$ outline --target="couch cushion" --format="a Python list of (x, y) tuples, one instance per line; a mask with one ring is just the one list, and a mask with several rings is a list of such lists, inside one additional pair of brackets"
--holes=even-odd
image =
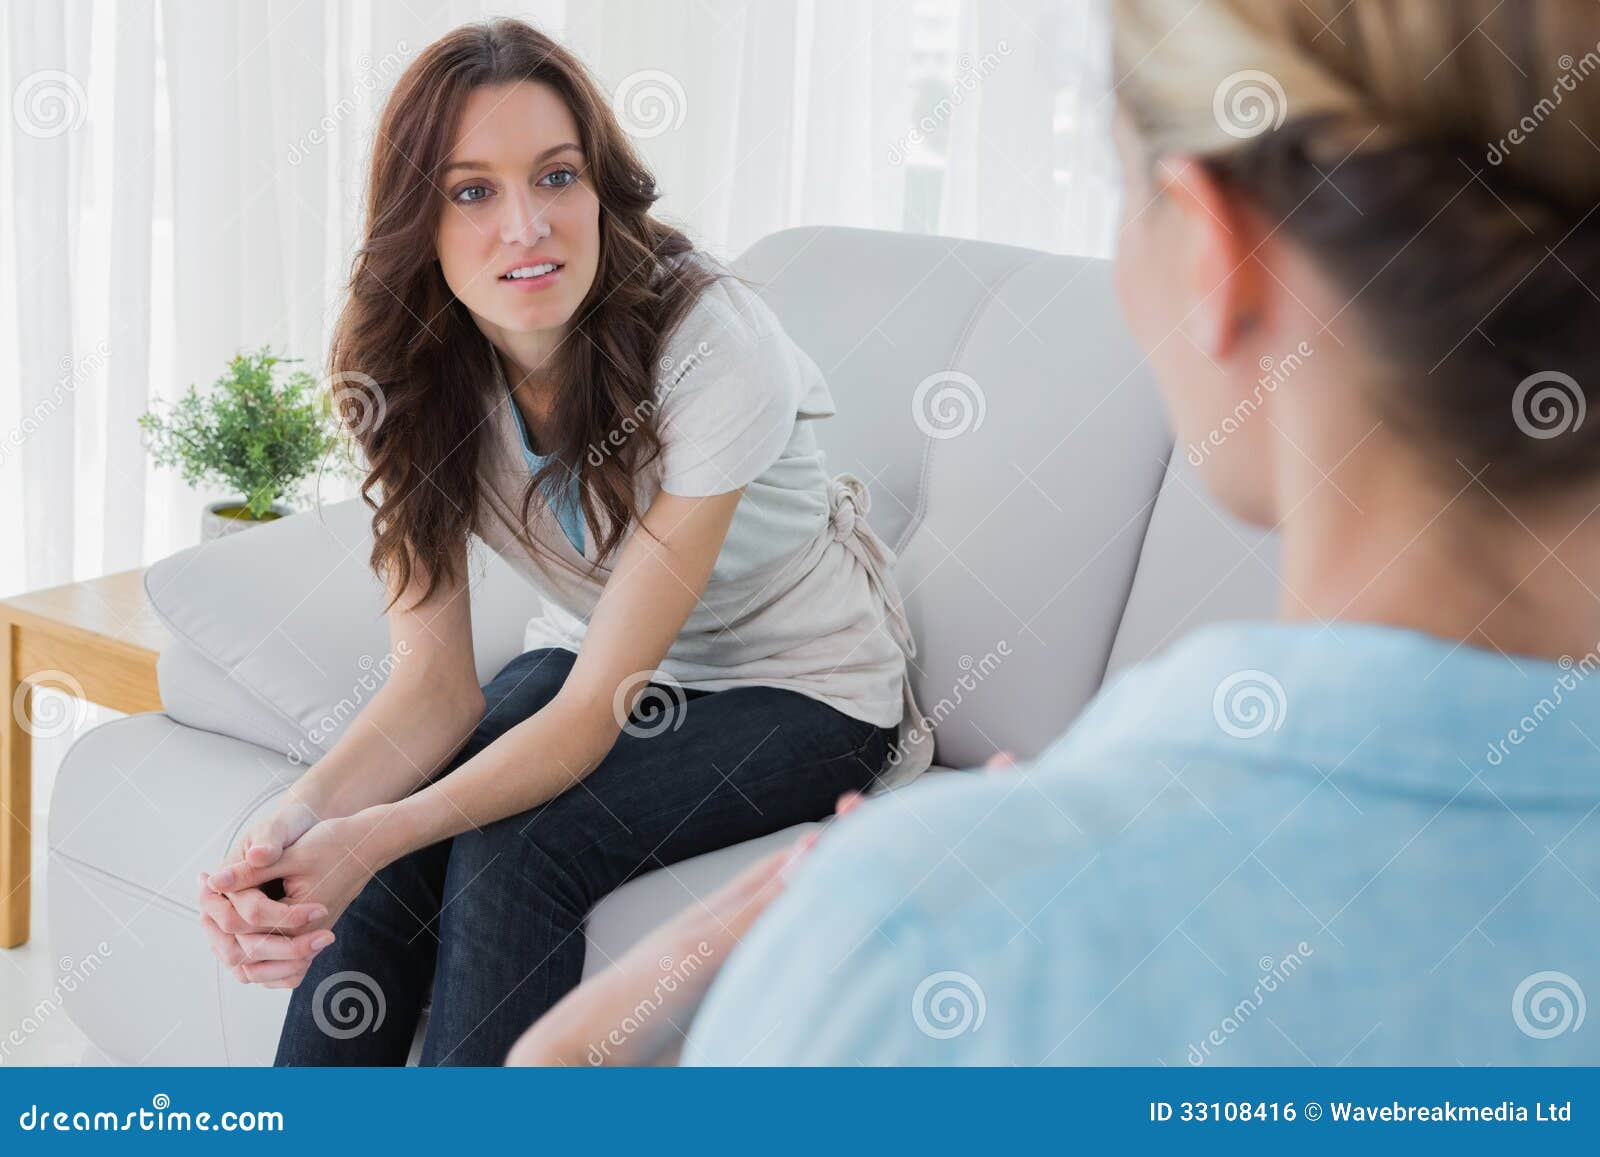
[(194, 911), (198, 871), (216, 868), (249, 817), (288, 787), (301, 771), (282, 754), (244, 742), (183, 726), (162, 713), (147, 713), (116, 720), (88, 731), (71, 747), (59, 768), (48, 814), (48, 842), (52, 854)]
[(937, 761), (956, 766), (978, 765), (1000, 746), (1031, 757), (1062, 732), (1101, 684), (1171, 444), (1142, 356), (1118, 317), (1109, 262), (973, 241), (835, 228), (788, 230), (759, 241), (738, 263), (831, 383), (840, 413), (816, 432), (833, 470), (849, 470), (869, 484), (872, 524), (900, 555), (896, 572), (919, 648), (912, 675), (921, 710), (935, 721)]
[(192, 728), (241, 739), (277, 752), (292, 752), (306, 747), (305, 732), (285, 713), (252, 692), (190, 644), (177, 638), (163, 650), (156, 664), (164, 714)]
[(780, 231), (756, 242), (735, 263), (779, 318), (787, 334), (819, 365), (837, 403), (837, 416), (817, 424), (817, 437), (833, 471), (853, 471), (868, 485), (874, 501), (869, 520), (885, 542), (898, 551), (923, 517), (928, 456), (935, 442), (915, 420), (911, 404), (920, 382), (932, 375), (963, 368), (961, 352), (977, 320), (989, 309), (992, 293), (1022, 266), (1049, 258), (1037, 251), (976, 241), (835, 227), (808, 227)]
[[(196, 546), (153, 564), (144, 579), (148, 599), (165, 625), (190, 653), (158, 666), (164, 707), (178, 721), (267, 745), (309, 764), (326, 752), (392, 668), (382, 585), (366, 565), (370, 541), (370, 513), (360, 500), (350, 500)], [(524, 627), (537, 605), (537, 593), (497, 556), (475, 543), (472, 559), (473, 638), (479, 682), (486, 682), (520, 650)]]
[(1150, 657), (1198, 626), (1217, 621), (1271, 616), (1277, 604), (1280, 584), (1277, 574), (1278, 548), (1275, 536), (1241, 523), (1217, 507), (1182, 454), (1173, 454), (1144, 539), (1133, 585), (1120, 621), (1108, 670), (1116, 671)]
[[(93, 984), (81, 985), (68, 1012), (95, 1044), (125, 1064), (271, 1064), (289, 992), (239, 984), (220, 971), (200, 930), (196, 903), (197, 873), (217, 866), (243, 826), (269, 810), (300, 769), (279, 753), (184, 726), (157, 712), (116, 720), (86, 733), (70, 750), (59, 771), (48, 817), (51, 954), (76, 961), (93, 954), (100, 963)], [(603, 901), (589, 918), (586, 974), (602, 968), (659, 923), (717, 888), (746, 865), (815, 825), (807, 824), (640, 876)], [(915, 807), (915, 784), (874, 801), (873, 806)]]

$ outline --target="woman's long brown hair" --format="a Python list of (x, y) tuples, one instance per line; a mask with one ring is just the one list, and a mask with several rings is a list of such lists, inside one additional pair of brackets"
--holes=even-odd
[(708, 264), (675, 260), (694, 252), (686, 236), (649, 215), (658, 195), (655, 182), (618, 123), (602, 90), (574, 55), (524, 22), (503, 19), (460, 27), (429, 46), (400, 78), (381, 115), (369, 171), (365, 230), (330, 347), (329, 378), (341, 420), (368, 463), (360, 494), (373, 512), (370, 565), (398, 597), (421, 567), (425, 600), (443, 579), (455, 582), (456, 549), (476, 527), (483, 499), (479, 468), (491, 430), (490, 407), (499, 404), (494, 349), (446, 283), (436, 257), (436, 228), (446, 199), (434, 179), (448, 158), (460, 116), (473, 89), (525, 81), (547, 84), (565, 101), (579, 128), (586, 170), (601, 205), (599, 260), (595, 279), (550, 367), (561, 387), (541, 439), (551, 439), (553, 459), (529, 479), (522, 499), (521, 526), (548, 482), (578, 472), (582, 508), (602, 561), (615, 551), (637, 514), (633, 477), (661, 452), (653, 402), (659, 349), (705, 287), (721, 275)]

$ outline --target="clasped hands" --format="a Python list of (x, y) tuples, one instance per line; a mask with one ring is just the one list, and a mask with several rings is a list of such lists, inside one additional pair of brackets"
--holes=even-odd
[(372, 837), (383, 813), (375, 807), (344, 817), (319, 820), (309, 806), (288, 800), (277, 812), (242, 833), (222, 866), (213, 873), (199, 872), (198, 895), (201, 925), (214, 954), (238, 981), (274, 988), (294, 988), (302, 981), (315, 955), (334, 942), (333, 924), (384, 862)]

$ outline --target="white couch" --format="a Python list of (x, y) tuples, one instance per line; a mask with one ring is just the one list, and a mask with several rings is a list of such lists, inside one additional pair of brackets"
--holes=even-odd
[[(778, 232), (755, 245), (737, 263), (828, 377), (841, 411), (818, 429), (833, 471), (849, 470), (870, 484), (873, 525), (900, 556), (896, 572), (920, 647), (914, 674), (922, 709), (937, 720), (938, 763), (974, 767), (1001, 746), (1029, 757), (1065, 728), (1110, 670), (1143, 657), (1198, 622), (1269, 613), (1275, 585), (1271, 544), (1221, 517), (1205, 503), (1172, 443), (1140, 356), (1118, 320), (1107, 263), (977, 242), (836, 228)], [(324, 751), (362, 700), (387, 644), (380, 585), (367, 569), (367, 511), (352, 501), (185, 551), (150, 569), (147, 594), (177, 640), (159, 661), (164, 712), (118, 719), (83, 736), (63, 762), (49, 808), (47, 885), (52, 954), (63, 961), (100, 956), (96, 972), (67, 996), (67, 1010), (103, 1060), (152, 1064), (270, 1064), (289, 993), (239, 984), (218, 967), (200, 933), (192, 898), (197, 870), (217, 865), (241, 828), (264, 811), (304, 767), (287, 756)], [(792, 838), (797, 828), (638, 878), (599, 905), (588, 924), (591, 969), (769, 847)], [(477, 551), (472, 601), (478, 675), (485, 681), (517, 652), (535, 594), (490, 552)]]

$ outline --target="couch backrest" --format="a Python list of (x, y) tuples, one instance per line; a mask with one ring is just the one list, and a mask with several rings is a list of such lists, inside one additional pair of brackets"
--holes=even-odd
[(913, 677), (922, 710), (937, 721), (938, 762), (956, 766), (978, 764), (1000, 746), (1031, 756), (1062, 731), (1114, 667), (1143, 658), (1197, 622), (1270, 614), (1275, 590), (1270, 543), (1215, 511), (1182, 461), (1172, 463), (1172, 441), (1143, 359), (1119, 319), (1108, 262), (949, 238), (826, 227), (782, 231), (758, 242), (737, 263), (829, 380), (840, 413), (817, 429), (831, 469), (856, 473), (872, 491), (871, 523), (900, 556), (896, 572), (919, 645)]
[[(1176, 455), (1141, 358), (1117, 317), (1108, 263), (974, 241), (829, 227), (786, 230), (761, 240), (736, 263), (827, 376), (840, 412), (817, 429), (831, 469), (858, 474), (872, 494), (871, 523), (900, 556), (896, 571), (919, 647), (912, 674), (922, 710), (937, 722), (937, 760), (948, 766), (975, 765), (1002, 746), (1029, 757), (1064, 730), (1111, 669), (1136, 661), (1201, 621), (1269, 613), (1276, 586), (1270, 544), (1215, 512)], [(177, 638), (158, 667), (165, 710), (181, 722), (313, 759), (334, 742), (387, 668), (381, 587), (366, 568), (369, 512), (354, 500), (180, 552), (152, 567), (145, 583), (152, 603)], [(516, 653), (537, 596), (504, 562), (481, 551), (472, 596), (477, 667), (485, 681)]]

